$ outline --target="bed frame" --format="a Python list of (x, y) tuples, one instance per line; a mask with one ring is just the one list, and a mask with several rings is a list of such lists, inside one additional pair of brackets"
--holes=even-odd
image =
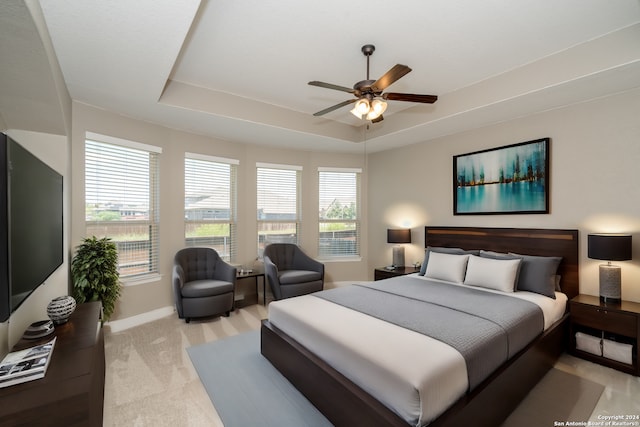
[[(381, 403), (265, 319), (261, 329), (261, 353), (336, 426), (384, 426), (407, 427), (407, 423)], [(568, 313), (565, 316), (500, 368), (470, 393), (464, 396), (428, 426), (438, 427), (467, 425), (482, 426), (498, 426), (513, 411), (530, 390), (549, 370), (566, 347), (568, 340)], [(578, 230), (457, 227), (425, 227), (425, 246), (460, 247), (466, 249), (482, 249), (503, 252), (512, 252), (530, 255), (559, 256), (563, 258), (559, 268), (562, 290), (570, 299), (578, 294)]]

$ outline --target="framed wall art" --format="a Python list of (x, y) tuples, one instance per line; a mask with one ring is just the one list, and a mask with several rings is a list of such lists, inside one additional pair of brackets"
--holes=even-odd
[(549, 138), (539, 139), (466, 154), (453, 156), (453, 215), (506, 214), (549, 214)]

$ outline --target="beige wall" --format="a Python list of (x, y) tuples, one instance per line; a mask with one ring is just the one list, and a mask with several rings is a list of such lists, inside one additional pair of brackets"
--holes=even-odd
[[(386, 265), (391, 262), (391, 245), (386, 243), (386, 229), (392, 227), (412, 227), (412, 244), (406, 248), (406, 264), (423, 259), (424, 225), (460, 225), (506, 227), (575, 228), (580, 231), (580, 288), (582, 293), (598, 295), (598, 266), (602, 261), (587, 259), (586, 235), (593, 232), (621, 232), (633, 234), (633, 261), (615, 263), (622, 267), (622, 298), (640, 302), (640, 89), (499, 124), (398, 149), (369, 155), (369, 268)], [(452, 156), (535, 139), (551, 137), (550, 215), (453, 216)]]
[[(374, 267), (390, 264), (392, 246), (386, 243), (386, 229), (390, 227), (412, 227), (413, 243), (407, 246), (406, 264), (422, 259), (424, 239), (423, 225), (457, 225), (576, 228), (580, 230), (581, 292), (598, 295), (598, 261), (586, 258), (586, 235), (591, 232), (625, 232), (634, 234), (634, 261), (619, 262), (623, 269), (623, 298), (640, 302), (640, 191), (635, 173), (640, 162), (640, 126), (636, 117), (640, 108), (640, 90), (625, 93), (415, 145), (370, 155), (366, 163), (363, 156), (273, 149), (212, 139), (135, 120), (77, 103), (73, 103), (73, 127), (70, 145), (65, 137), (27, 132), (14, 132), (15, 137), (65, 176), (65, 197), (69, 200), (66, 218), (70, 223), (69, 254), (84, 236), (83, 144), (85, 132), (89, 131), (159, 146), (164, 150), (160, 162), (162, 194), (161, 201), (161, 280), (126, 287), (114, 317), (118, 320), (172, 307), (170, 272), (172, 255), (182, 246), (183, 154), (187, 151), (239, 159), (239, 264), (250, 264), (255, 258), (255, 162), (289, 163), (303, 166), (303, 227), (301, 238), (303, 248), (312, 255), (316, 254), (315, 239), (317, 227), (317, 166), (360, 167), (364, 169), (363, 190), (364, 215), (362, 261), (327, 263), (327, 280), (331, 282), (372, 279)], [(551, 213), (546, 215), (452, 216), (452, 156), (469, 152), (549, 136), (551, 140)], [(6, 323), (0, 324), (0, 351), (16, 341), (29, 323), (45, 318), (46, 304), (54, 297), (68, 292), (68, 257), (63, 266)]]
[[(351, 167), (365, 168), (364, 150), (362, 155), (341, 154), (337, 156), (327, 153), (290, 150), (282, 150), (213, 139), (167, 128), (132, 119), (74, 102), (73, 107), (72, 153), (72, 222), (71, 243), (74, 248), (84, 236), (84, 138), (87, 131), (153, 145), (161, 147), (163, 151), (160, 157), (160, 243), (160, 279), (147, 283), (125, 286), (123, 294), (112, 319), (118, 320), (173, 306), (170, 284), (172, 260), (176, 251), (184, 246), (184, 179), (184, 152), (193, 152), (240, 160), (238, 172), (238, 233), (239, 243), (237, 264), (251, 265), (257, 257), (256, 241), (256, 162), (299, 165), (303, 167), (302, 198), (302, 219), (301, 246), (311, 256), (316, 256), (317, 218), (318, 207), (317, 172), (318, 166)], [(362, 279), (367, 276), (368, 267), (366, 261), (367, 237), (365, 231), (362, 246), (362, 260), (349, 262), (326, 262), (326, 281), (331, 282)], [(366, 194), (366, 170), (363, 189)], [(365, 195), (362, 202), (365, 207), (367, 200)], [(366, 220), (362, 227), (366, 231)]]

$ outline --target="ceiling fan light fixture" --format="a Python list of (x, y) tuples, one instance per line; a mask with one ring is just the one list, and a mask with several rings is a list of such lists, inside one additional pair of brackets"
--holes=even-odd
[(377, 118), (383, 114), (386, 110), (388, 104), (384, 101), (379, 99), (374, 99), (371, 103), (371, 108), (369, 113), (367, 114), (366, 119), (369, 120), (373, 120)]
[(359, 100), (355, 103), (354, 110), (356, 110), (361, 116), (369, 113), (371, 109), (371, 107), (368, 99), (364, 98)]
[(365, 119), (368, 120), (374, 120), (380, 116), (381, 114), (382, 113), (377, 113), (374, 111), (372, 111), (366, 115)]
[(373, 123), (377, 123), (383, 120), (383, 114), (387, 107), (386, 100), (433, 104), (439, 98), (434, 95), (426, 95), (402, 93), (382, 93), (385, 89), (408, 73), (412, 71), (410, 67), (398, 63), (376, 80), (371, 80), (369, 73), (369, 59), (376, 48), (372, 45), (365, 45), (361, 49), (367, 60), (367, 68), (366, 79), (355, 83), (352, 88), (319, 81), (309, 81), (309, 85), (346, 92), (354, 95), (356, 99), (344, 101), (312, 114), (316, 116), (321, 116), (355, 102), (354, 108), (350, 112), (360, 120), (369, 120)]

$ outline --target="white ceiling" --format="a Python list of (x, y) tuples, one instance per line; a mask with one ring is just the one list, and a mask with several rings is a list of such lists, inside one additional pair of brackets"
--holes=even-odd
[[(377, 151), (426, 140), (626, 90), (640, 87), (640, 0), (433, 0), (369, 1), (229, 0), (40, 0), (42, 11), (71, 99), (128, 116), (226, 140), (308, 150), (361, 151), (361, 141), (367, 140), (367, 150)], [(375, 44), (370, 73), (374, 80), (397, 63), (409, 65), (413, 71), (389, 87), (390, 91), (439, 95), (439, 100), (431, 106), (390, 100), (384, 121), (367, 127), (344, 107), (319, 118), (311, 114), (352, 97), (347, 93), (306, 85), (310, 79), (349, 87), (366, 77), (366, 59), (359, 50), (363, 44)]]

